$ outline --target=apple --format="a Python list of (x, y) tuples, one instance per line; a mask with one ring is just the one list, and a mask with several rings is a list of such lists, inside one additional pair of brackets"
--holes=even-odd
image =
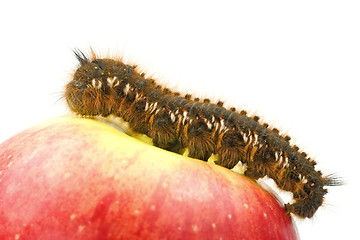
[(22, 132), (6, 141), (0, 145), (0, 239), (7, 240), (24, 239), (28, 240), (97, 239), (207, 239), (297, 239), (297, 233), (291, 218), (277, 200), (253, 181), (242, 175), (216, 165), (189, 158), (148, 145), (98, 121), (65, 116), (49, 120)]

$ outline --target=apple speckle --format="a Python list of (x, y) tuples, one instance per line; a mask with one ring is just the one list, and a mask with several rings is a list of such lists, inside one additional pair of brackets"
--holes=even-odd
[(181, 229), (182, 231), (182, 227), (181, 227), (176, 228), (180, 231)]
[(216, 228), (216, 224), (214, 223), (212, 223), (212, 227), (215, 228)]
[(155, 205), (151, 205), (150, 210), (154, 211), (155, 209), (156, 211), (156, 206)]
[(214, 193), (209, 193), (209, 198), (214, 199), (215, 199), (214, 195), (212, 194)]
[(267, 218), (267, 214), (265, 213), (264, 212), (264, 217)]
[(193, 225), (192, 228), (194, 232), (197, 232), (198, 230), (198, 226), (197, 225)]
[(140, 213), (141, 212), (137, 209), (136, 210), (135, 209), (133, 213), (135, 214), (133, 215), (139, 215)]
[(120, 161), (120, 164), (123, 166), (128, 166), (129, 165), (129, 161), (127, 159), (123, 159), (125, 160)]
[(78, 232), (82, 232), (84, 230), (85, 226), (81, 225), (78, 227)]
[(230, 214), (228, 214), (228, 218), (231, 219), (232, 217), (232, 215)]
[(67, 172), (64, 174), (64, 179), (66, 179), (70, 177), (71, 175), (71, 173)]
[(72, 214), (70, 217), (70, 220), (74, 220), (76, 218), (76, 214)]
[(244, 206), (247, 210), (248, 209), (248, 205), (245, 203), (244, 202)]
[(14, 237), (15, 240), (16, 240), (20, 239), (20, 235), (18, 234), (17, 233)]
[[(8, 169), (9, 168), (13, 165), (14, 161), (10, 161), (7, 165)], [(10, 154), (9, 156), (11, 156)], [(8, 156), (8, 158), (9, 158), (9, 157)]]

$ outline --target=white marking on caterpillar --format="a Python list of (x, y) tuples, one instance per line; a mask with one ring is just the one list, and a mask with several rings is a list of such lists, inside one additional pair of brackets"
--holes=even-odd
[(251, 133), (248, 138), (248, 140), (247, 144), (251, 144), (252, 142), (253, 136)]
[(258, 145), (259, 141), (258, 140), (258, 135), (257, 134), (253, 134), (254, 136), (254, 140), (252, 145), (254, 145), (252, 146)]
[(183, 116), (182, 125), (185, 125), (185, 121), (188, 119), (187, 114), (188, 116), (188, 112), (187, 111), (183, 111)]
[(102, 85), (102, 82), (98, 80), (94, 79), (92, 79), (92, 86), (97, 89), (100, 89)]
[(225, 125), (225, 123), (224, 119), (221, 119), (220, 122), (220, 127), (219, 132), (225, 131), (227, 128)]
[(177, 115), (178, 119), (178, 122), (182, 123), (183, 117), (183, 115), (179, 114)]
[(301, 183), (306, 184), (308, 181), (306, 177), (300, 174), (299, 173), (298, 177), (301, 182)]
[(112, 87), (113, 82), (113, 78), (112, 80), (109, 76), (107, 79), (108, 86)]
[(279, 161), (279, 154), (276, 150), (275, 153), (275, 161)]
[(157, 106), (157, 102), (153, 103), (151, 103), (149, 107), (150, 110), (150, 114), (154, 112), (156, 110)]
[(283, 156), (281, 155), (279, 159), (279, 164), (278, 162), (279, 166), (282, 164), (283, 160)]
[(112, 78), (108, 77), (107, 80), (107, 82), (109, 87), (114, 87), (118, 85), (119, 85), (119, 81), (117, 81), (117, 77), (115, 76)]
[(215, 131), (218, 131), (219, 123), (217, 122), (215, 122)]
[(171, 111), (169, 112), (171, 121), (173, 124), (176, 120), (175, 114)]
[(127, 84), (126, 85), (123, 91), (125, 95), (127, 95), (130, 89), (130, 84), (129, 83)]
[(308, 181), (306, 177), (304, 176), (302, 176), (301, 182), (304, 184), (306, 184)]
[(204, 120), (207, 125), (208, 129), (211, 130), (212, 128), (212, 124), (206, 119)]
[(286, 156), (284, 163), (283, 168), (285, 168), (289, 167), (289, 160)]
[(149, 102), (147, 100), (145, 104), (145, 109), (143, 110), (148, 111), (149, 107)]
[(100, 89), (102, 85), (102, 82), (100, 81), (98, 81), (98, 85), (97, 88)]
[(156, 109), (155, 113), (153, 114), (155, 115), (162, 109)]
[(141, 93), (136, 93), (135, 101), (140, 100), (143, 96)]
[(246, 145), (248, 143), (249, 137), (247, 136), (246, 135), (244, 132), (241, 132), (241, 134)]

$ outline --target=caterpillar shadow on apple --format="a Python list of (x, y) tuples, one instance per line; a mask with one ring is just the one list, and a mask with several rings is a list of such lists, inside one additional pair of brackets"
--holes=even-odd
[(75, 55), (80, 64), (73, 75), (73, 79), (66, 85), (65, 98), (71, 111), (82, 116), (89, 117), (100, 116), (105, 117), (114, 116), (122, 118), (134, 132), (146, 135), (151, 138), (154, 146), (181, 154), (187, 149), (189, 157), (206, 161), (212, 156), (216, 157), (215, 163), (224, 167), (231, 169), (240, 162), (246, 167), (244, 174), (255, 180), (266, 176), (274, 180), (278, 187), (283, 190), (292, 192), (294, 202), (285, 204), (285, 210), (301, 218), (311, 218), (324, 201), (324, 196), (327, 192), (327, 186), (337, 186), (342, 184), (341, 180), (332, 174), (326, 176), (320, 171), (315, 169), (316, 162), (305, 153), (300, 151), (298, 146), (290, 144), (290, 137), (280, 134), (278, 129), (272, 128), (266, 123), (262, 122), (258, 116), (250, 116), (244, 111), (224, 107), (222, 102), (213, 103), (208, 99), (195, 98), (189, 94), (184, 95), (159, 85), (153, 78), (148, 78), (134, 65), (125, 64), (121, 59), (98, 58), (93, 50), (90, 57), (78, 50), (74, 50)]

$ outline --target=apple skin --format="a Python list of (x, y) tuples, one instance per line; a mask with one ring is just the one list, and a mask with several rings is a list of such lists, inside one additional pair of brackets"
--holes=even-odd
[(291, 219), (276, 199), (253, 181), (232, 171), (216, 165), (178, 155), (143, 143), (105, 124), (92, 120), (65, 116), (49, 120), (22, 132), (6, 141), (0, 145), (0, 239), (6, 240), (23, 239), (29, 240), (96, 239), (207, 239), (297, 239), (296, 229)]

